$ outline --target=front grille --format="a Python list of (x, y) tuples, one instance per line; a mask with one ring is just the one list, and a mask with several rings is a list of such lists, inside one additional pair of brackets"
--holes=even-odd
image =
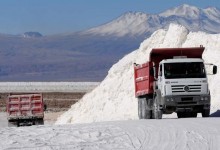
[(197, 102), (178, 102), (178, 104), (197, 104)]
[(194, 92), (201, 92), (201, 85), (173, 85), (171, 86), (172, 90), (172, 93), (179, 93)]
[(193, 101), (193, 97), (183, 97), (182, 96), (181, 101), (185, 102), (189, 101)]

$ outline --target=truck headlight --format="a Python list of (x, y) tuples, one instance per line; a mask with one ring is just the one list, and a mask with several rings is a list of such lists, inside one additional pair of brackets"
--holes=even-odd
[(201, 101), (208, 101), (208, 97), (201, 97)]
[(207, 80), (202, 80), (202, 83), (207, 83)]
[(172, 98), (167, 98), (166, 101), (174, 101), (174, 99)]

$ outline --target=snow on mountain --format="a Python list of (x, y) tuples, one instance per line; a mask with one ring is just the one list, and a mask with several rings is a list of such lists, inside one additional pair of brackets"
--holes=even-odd
[(106, 24), (88, 30), (82, 33), (87, 34), (92, 34), (104, 36), (112, 36), (121, 37), (126, 36), (143, 37), (147, 37), (155, 31), (161, 28), (168, 28), (170, 23), (175, 23), (180, 24), (186, 27), (191, 31), (203, 31), (211, 33), (220, 33), (220, 10), (214, 7), (211, 7), (204, 9), (199, 8), (185, 4), (180, 6), (169, 9), (159, 14), (147, 14), (139, 12), (130, 12), (126, 13), (115, 20)]
[(208, 17), (208, 18), (219, 23), (220, 23), (220, 10), (217, 8), (213, 7), (209, 7), (205, 9), (204, 8), (204, 12)]
[(164, 18), (164, 21), (165, 19), (167, 23), (177, 23), (182, 25), (186, 27), (191, 31), (203, 31), (211, 33), (219, 33), (220, 31), (220, 26), (219, 28), (220, 22), (220, 12), (218, 8), (213, 7), (209, 7), (205, 9), (203, 9), (188, 5), (185, 4), (178, 7), (173, 8), (159, 14), (159, 16)]
[(189, 17), (193, 19), (197, 19), (199, 17), (202, 10), (200, 12), (200, 9), (196, 7), (185, 4), (174, 8), (172, 8), (161, 13), (160, 12), (160, 16), (164, 17), (168, 17), (173, 15), (178, 16), (185, 17), (183, 18), (188, 17)]
[(149, 26), (147, 23), (147, 22), (150, 16), (152, 19), (152, 16), (144, 13), (138, 12), (129, 12), (125, 14), (116, 19), (109, 23), (103, 25), (96, 28), (93, 28), (87, 31), (86, 32), (86, 33), (101, 34), (102, 36), (109, 35), (119, 36), (120, 37), (128, 35), (141, 35), (146, 33)]
[(41, 33), (37, 32), (26, 32), (21, 35), (25, 38), (38, 38), (43, 36)]
[[(101, 121), (118, 120), (138, 119), (137, 104), (137, 100), (134, 95), (133, 63), (135, 62), (139, 64), (147, 61), (149, 57), (149, 54), (152, 48), (175, 47), (197, 47), (202, 45), (206, 48), (203, 57), (206, 63), (213, 63), (220, 67), (220, 42), (220, 34), (210, 34), (202, 32), (190, 32), (184, 27), (179, 25), (171, 24), (168, 31), (161, 29), (153, 33), (151, 37), (147, 39), (141, 44), (139, 49), (132, 52), (124, 57), (109, 70), (108, 74), (104, 80), (91, 92), (85, 95), (79, 102), (75, 104), (57, 120), (56, 124), (74, 123), (97, 122)], [(213, 76), (209, 76), (209, 83), (212, 99), (211, 113), (213, 113), (220, 109), (220, 97), (218, 85), (220, 79), (218, 75)], [(174, 113), (171, 117), (177, 117)]]

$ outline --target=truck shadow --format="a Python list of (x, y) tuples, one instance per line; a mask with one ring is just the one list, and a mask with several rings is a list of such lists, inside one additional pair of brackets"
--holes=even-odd
[(220, 110), (217, 110), (217, 111), (211, 114), (210, 113), (210, 117), (220, 117)]

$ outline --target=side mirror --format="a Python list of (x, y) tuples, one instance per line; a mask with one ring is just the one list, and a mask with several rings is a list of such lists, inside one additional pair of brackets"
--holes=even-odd
[(215, 64), (213, 67), (213, 74), (217, 74), (217, 66)]

